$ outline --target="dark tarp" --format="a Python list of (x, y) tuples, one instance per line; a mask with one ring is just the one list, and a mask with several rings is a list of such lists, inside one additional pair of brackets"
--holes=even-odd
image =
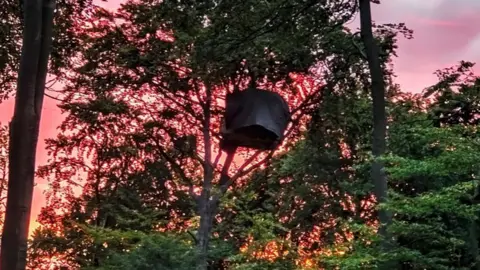
[(264, 150), (273, 149), (281, 142), (284, 133), (290, 120), (290, 111), (287, 103), (279, 94), (271, 91), (250, 88), (246, 90), (232, 93), (227, 95), (226, 100), (226, 109), (224, 117), (224, 125), (222, 128), (222, 133), (223, 137), (222, 144), (223, 149), (231, 148), (233, 146), (240, 146)]

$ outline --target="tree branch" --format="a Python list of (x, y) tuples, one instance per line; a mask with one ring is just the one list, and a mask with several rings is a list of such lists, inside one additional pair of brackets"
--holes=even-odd
[(260, 161), (245, 170), (245, 168), (255, 160), (263, 151), (259, 150), (248, 159), (244, 162), (237, 172), (233, 177), (229, 177), (227, 173), (222, 174), (223, 179), (221, 179), (218, 193), (214, 197), (212, 200), (212, 203), (218, 203), (219, 200), (228, 189), (232, 185), (235, 180), (248, 174), (254, 170), (258, 168), (272, 157), (275, 150), (270, 151), (268, 155)]
[(54, 100), (62, 102), (65, 100), (60, 99), (57, 97), (52, 96), (46, 93), (44, 93), (44, 97), (45, 96)]
[(212, 156), (211, 158), (212, 153), (210, 136), (211, 116), (211, 112), (210, 112), (212, 101), (212, 90), (211, 85), (207, 85), (206, 90), (206, 98), (205, 103), (203, 107), (204, 119), (202, 128), (204, 140), (204, 162), (203, 166), (204, 170), (203, 184), (202, 188), (201, 197), (202, 201), (207, 202), (210, 196), (212, 185), (213, 177)]
[(171, 157), (164, 151), (162, 146), (158, 144), (158, 143), (155, 139), (154, 141), (157, 146), (157, 148), (160, 153), (169, 163), (175, 171), (179, 175), (181, 179), (185, 181), (189, 187), (189, 193), (196, 202), (198, 202), (199, 198), (199, 196), (194, 193), (194, 186), (190, 179), (188, 178), (183, 170), (179, 164)]

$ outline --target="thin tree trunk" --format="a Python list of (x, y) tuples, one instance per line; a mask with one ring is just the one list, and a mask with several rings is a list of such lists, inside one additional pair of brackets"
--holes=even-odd
[(212, 161), (211, 138), (210, 134), (211, 118), (212, 89), (210, 85), (207, 85), (206, 90), (206, 100), (203, 107), (204, 119), (203, 125), (204, 147), (205, 156), (203, 170), (204, 168), (204, 173), (202, 191), (198, 202), (200, 219), (200, 225), (197, 234), (197, 261), (196, 270), (207, 270), (208, 266), (208, 248), (211, 228), (213, 223), (213, 211), (210, 196), (211, 198), (212, 185), (214, 174), (214, 169), (212, 166)]
[(480, 264), (478, 260), (479, 256), (478, 235), (478, 225), (476, 220), (473, 220), (469, 225), (469, 232), (467, 242), (469, 242), (469, 250), (472, 257), (473, 263), (472, 267), (470, 268), (473, 270), (479, 270), (480, 268)]
[(54, 7), (54, 0), (24, 0), (24, 12), (25, 22), (22, 51), (13, 119), (10, 124), (9, 159), (9, 176), (5, 222), (2, 234), (0, 260), (1, 269), (10, 270), (22, 270), (26, 269), (27, 244), (34, 184), (34, 179), (36, 152), (46, 76), (48, 59), (50, 53)]
[[(470, 268), (473, 270), (480, 270), (480, 261), (479, 240), (479, 236), (478, 232), (479, 230), (478, 221), (476, 220), (471, 220), (469, 226), (469, 232), (467, 241), (469, 244), (469, 251), (472, 257), (473, 263), (472, 267)], [(475, 188), (474, 193), (470, 202), (473, 206), (474, 205), (479, 203), (480, 191), (480, 185), (476, 184), (478, 185)], [(478, 218), (479, 213), (477, 212), (476, 214)]]
[(208, 270), (208, 253), (209, 243), (211, 231), (213, 224), (213, 220), (215, 213), (215, 205), (212, 204), (212, 201), (204, 201), (200, 210), (200, 224), (199, 229), (197, 233), (197, 248), (198, 256), (196, 268), (198, 270)]
[[(211, 232), (213, 226), (214, 218), (218, 210), (219, 205), (219, 201), (216, 199), (210, 199), (200, 198), (199, 205), (200, 224), (196, 239), (197, 241), (197, 251), (199, 255), (197, 262), (197, 270), (204, 270), (208, 269), (208, 253), (209, 243)], [(227, 156), (224, 164), (222, 169), (221, 176), (219, 182), (219, 186), (225, 185), (228, 181), (229, 178), (228, 173), (230, 167), (233, 161), (236, 151), (236, 147), (227, 151)]]
[[(218, 208), (218, 201), (212, 199), (212, 191), (214, 175), (214, 169), (212, 165), (212, 156), (210, 131), (211, 123), (211, 108), (212, 96), (211, 87), (207, 84), (206, 91), (206, 100), (203, 107), (204, 119), (203, 128), (205, 160), (203, 168), (204, 170), (203, 185), (202, 192), (197, 202), (198, 204), (200, 219), (200, 225), (197, 234), (197, 256), (196, 270), (208, 270), (208, 253), (210, 236), (213, 225), (214, 218)], [(228, 151), (226, 160), (222, 170), (222, 174), (220, 180), (220, 184), (227, 181), (229, 168), (233, 160), (235, 154), (236, 148), (231, 151)]]
[[(379, 203), (385, 202), (387, 198), (387, 180), (383, 163), (376, 159), (385, 154), (386, 148), (386, 129), (387, 125), (386, 114), (385, 87), (383, 71), (381, 65), (379, 55), (379, 48), (375, 42), (372, 30), (372, 20), (370, 0), (359, 0), (361, 28), (361, 35), (365, 48), (371, 76), (371, 94), (373, 105), (373, 125), (372, 154), (376, 160), (372, 164), (371, 175), (374, 186), (374, 191), (376, 198)], [(385, 243), (384, 247), (388, 247), (389, 240), (387, 233), (387, 227), (391, 219), (389, 213), (384, 210), (379, 210), (378, 214), (380, 223), (379, 234), (385, 238)]]

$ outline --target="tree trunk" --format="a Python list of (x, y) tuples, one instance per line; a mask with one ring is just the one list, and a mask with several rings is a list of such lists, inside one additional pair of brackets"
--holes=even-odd
[[(469, 250), (471, 257), (472, 255), (473, 264), (471, 268), (473, 270), (480, 270), (480, 264), (479, 235), (479, 225), (477, 220), (471, 220), (469, 226), (469, 230), (468, 239), (466, 240), (469, 244)], [(480, 184), (475, 187), (474, 193), (469, 203), (474, 205), (479, 203), (480, 193)], [(478, 210), (476, 215), (479, 216)]]
[(216, 205), (212, 204), (212, 200), (207, 202), (202, 202), (200, 210), (200, 224), (199, 229), (197, 233), (197, 248), (198, 256), (196, 268), (198, 270), (208, 270), (208, 253), (209, 243), (211, 231), (213, 224), (213, 219), (215, 215)]
[(478, 225), (476, 220), (473, 220), (469, 225), (469, 232), (467, 242), (469, 243), (469, 247), (470, 255), (472, 256), (473, 264), (471, 268), (473, 270), (479, 270), (480, 268), (480, 264), (478, 260), (479, 258), (478, 234)]
[(205, 158), (203, 167), (204, 173), (202, 191), (198, 201), (198, 205), (200, 218), (200, 225), (197, 234), (197, 261), (196, 270), (207, 270), (208, 266), (208, 247), (211, 228), (213, 224), (213, 207), (211, 198), (212, 184), (214, 176), (214, 169), (212, 165), (212, 161), (211, 138), (210, 134), (211, 120), (211, 111), (212, 95), (211, 86), (207, 84), (206, 91), (206, 99), (203, 108), (204, 118), (203, 129)]
[[(374, 39), (372, 28), (372, 21), (370, 0), (359, 0), (361, 28), (361, 35), (365, 48), (371, 76), (371, 94), (373, 105), (373, 125), (372, 154), (376, 160), (373, 162), (371, 170), (371, 176), (374, 186), (374, 193), (379, 204), (385, 202), (387, 198), (387, 180), (383, 163), (376, 159), (385, 154), (386, 148), (386, 131), (387, 123), (386, 116), (385, 85), (383, 73), (379, 57), (379, 49)], [(387, 232), (387, 227), (390, 222), (391, 218), (388, 212), (380, 209), (378, 214), (380, 223), (379, 234), (385, 238), (386, 247), (389, 243)]]
[[(213, 198), (201, 197), (199, 202), (199, 206), (200, 224), (196, 239), (197, 241), (197, 249), (198, 257), (196, 270), (208, 270), (208, 254), (209, 242), (215, 216), (218, 210), (219, 204), (219, 197)], [(236, 151), (236, 147), (227, 151), (227, 156), (224, 164), (222, 169), (221, 176), (219, 182), (220, 187), (226, 185), (229, 179), (228, 172), (231, 165), (235, 156)]]
[[(217, 211), (219, 203), (217, 199), (212, 199), (212, 190), (214, 175), (214, 169), (212, 165), (211, 136), (210, 137), (211, 117), (211, 108), (212, 96), (211, 87), (207, 84), (206, 91), (206, 100), (203, 109), (204, 116), (203, 131), (205, 151), (204, 174), (202, 193), (201, 194), (197, 201), (200, 218), (200, 225), (196, 236), (197, 244), (197, 253), (196, 270), (208, 270), (208, 253), (210, 236), (213, 225), (214, 218)], [(228, 179), (228, 171), (235, 155), (236, 147), (226, 151), (227, 156), (223, 166), (219, 183), (219, 186), (227, 185)]]
[(54, 0), (24, 0), (24, 14), (25, 20), (22, 51), (13, 119), (10, 124), (9, 159), (9, 174), (6, 213), (1, 243), (0, 261), (1, 269), (10, 270), (22, 270), (26, 269), (27, 243), (31, 211), (31, 206), (33, 194), (36, 152), (46, 76), (52, 37), (52, 29), (54, 9)]

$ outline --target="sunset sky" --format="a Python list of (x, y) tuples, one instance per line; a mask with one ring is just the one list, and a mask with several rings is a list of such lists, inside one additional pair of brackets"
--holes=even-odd
[[(434, 83), (436, 78), (433, 74), (435, 70), (453, 65), (462, 59), (474, 62), (480, 62), (480, 27), (474, 25), (480, 25), (480, 0), (382, 0), (382, 4), (373, 6), (373, 16), (376, 23), (392, 23), (405, 22), (409, 28), (414, 30), (414, 40), (400, 40), (399, 56), (395, 61), (395, 71), (398, 76), (397, 81), (404, 91), (416, 92), (420, 91), (425, 87)], [(48, 158), (44, 149), (44, 139), (56, 136), (57, 132), (56, 127), (61, 123), (62, 118), (54, 100), (46, 98), (43, 111), (37, 158), (37, 165), (46, 164)], [(48, 185), (41, 179), (37, 179), (37, 185), (35, 190), (32, 221), (35, 219), (44, 203), (43, 191)], [(13, 112), (13, 99), (0, 104), (0, 123), (5, 124), (10, 120)], [(117, 8), (122, 0), (111, 0), (107, 2), (97, 1), (99, 5), (111, 9)], [(358, 17), (348, 26), (355, 28), (358, 24)], [(36, 227), (36, 223), (31, 225), (31, 230)], [(476, 70), (480, 70), (477, 66)]]

